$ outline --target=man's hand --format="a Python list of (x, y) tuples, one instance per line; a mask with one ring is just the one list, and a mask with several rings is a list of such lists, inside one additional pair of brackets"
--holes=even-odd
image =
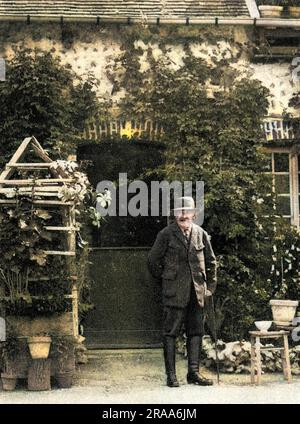
[(212, 296), (212, 292), (210, 290), (206, 289), (205, 294), (206, 297), (208, 297)]

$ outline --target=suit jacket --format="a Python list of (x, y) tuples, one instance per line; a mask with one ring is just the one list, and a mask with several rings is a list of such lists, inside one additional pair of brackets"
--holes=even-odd
[(148, 268), (153, 277), (162, 280), (162, 298), (164, 306), (184, 307), (189, 303), (191, 284), (194, 284), (195, 289), (198, 301), (201, 307), (204, 307), (205, 293), (206, 286), (213, 294), (217, 284), (217, 265), (216, 258), (211, 245), (208, 233), (201, 227), (192, 223), (190, 243), (188, 247), (184, 236), (179, 226), (175, 222), (166, 227), (158, 233), (156, 240), (148, 256)]

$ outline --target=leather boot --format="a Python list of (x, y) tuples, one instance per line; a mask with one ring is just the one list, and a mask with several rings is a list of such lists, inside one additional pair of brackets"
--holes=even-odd
[(175, 337), (165, 336), (163, 341), (164, 351), (165, 368), (167, 377), (167, 386), (172, 387), (179, 387), (179, 384), (176, 376), (175, 357), (175, 341), (176, 341)]
[(199, 374), (200, 354), (201, 348), (201, 336), (192, 336), (187, 338), (187, 345), (188, 365), (188, 369), (187, 380), (188, 384), (194, 384), (204, 386), (213, 385), (213, 381), (204, 377)]

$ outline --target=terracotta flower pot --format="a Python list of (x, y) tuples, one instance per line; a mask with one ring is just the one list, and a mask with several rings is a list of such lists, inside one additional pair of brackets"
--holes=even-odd
[(261, 17), (264, 18), (276, 18), (280, 17), (283, 10), (283, 6), (265, 5), (262, 5), (258, 6), (260, 13)]
[(296, 309), (298, 305), (299, 301), (285, 300), (270, 300), (270, 304), (272, 309), (273, 319), (276, 325), (287, 326), (291, 325), (294, 317), (295, 317)]
[(74, 375), (74, 371), (66, 371), (62, 372), (59, 372), (56, 374), (56, 378), (59, 388), (68, 388), (72, 387), (73, 379)]
[(289, 16), (292, 18), (300, 18), (300, 6), (289, 6), (288, 9)]
[(29, 337), (27, 340), (30, 352), (32, 359), (47, 359), (49, 354), (51, 342), (51, 337), (47, 336), (32, 336), (34, 337)]
[(2, 386), (4, 391), (11, 391), (15, 390), (17, 381), (17, 377), (13, 377), (9, 374), (3, 373), (1, 375)]

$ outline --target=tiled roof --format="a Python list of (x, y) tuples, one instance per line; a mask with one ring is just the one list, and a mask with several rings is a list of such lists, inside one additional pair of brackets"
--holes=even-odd
[(203, 17), (249, 17), (249, 12), (246, 4), (246, 0), (208, 0), (204, 1), (198, 0), (106, 0), (68, 0), (64, 1), (38, 0), (26, 1), (22, 0), (8, 1), (0, 1), (0, 15), (18, 16), (27, 15), (34, 17), (57, 17), (62, 16), (75, 17), (123, 17), (140, 18), (145, 17), (154, 19), (158, 17), (162, 18)]

